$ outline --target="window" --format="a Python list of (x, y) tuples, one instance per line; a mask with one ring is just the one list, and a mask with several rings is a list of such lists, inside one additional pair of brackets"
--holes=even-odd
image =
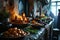
[(56, 0), (50, 0), (53, 1), (58, 1)]
[(60, 1), (60, 0), (50, 0), (53, 1)]
[(51, 0), (51, 11), (53, 12), (54, 16), (58, 16), (58, 9), (60, 9), (60, 0)]
[(51, 6), (51, 10), (54, 15), (56, 16), (56, 6)]
[(51, 3), (51, 5), (56, 5), (55, 1), (54, 3)]
[(58, 14), (58, 12), (59, 14), (58, 9), (60, 9), (60, 0), (51, 0), (51, 10), (55, 17), (54, 18), (54, 27), (58, 27), (57, 26)]
[(59, 1), (60, 1), (60, 0), (56, 0)]
[(57, 5), (60, 6), (60, 2), (58, 2)]

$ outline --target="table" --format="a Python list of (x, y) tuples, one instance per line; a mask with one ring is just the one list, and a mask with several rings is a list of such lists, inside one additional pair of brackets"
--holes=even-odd
[(31, 34), (24, 39), (27, 40), (41, 40), (39, 39), (44, 40), (44, 37), (43, 37), (45, 33), (45, 28), (41, 28), (36, 34)]

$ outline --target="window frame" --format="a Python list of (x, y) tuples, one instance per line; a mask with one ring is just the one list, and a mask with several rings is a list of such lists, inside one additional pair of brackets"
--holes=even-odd
[[(56, 12), (56, 16), (58, 16), (58, 11), (57, 10), (58, 8), (57, 7), (60, 6), (59, 4), (58, 6), (58, 2), (60, 3), (60, 1), (52, 1), (52, 0), (51, 1), (51, 6), (56, 6)], [(56, 5), (52, 5), (52, 3), (56, 3)]]

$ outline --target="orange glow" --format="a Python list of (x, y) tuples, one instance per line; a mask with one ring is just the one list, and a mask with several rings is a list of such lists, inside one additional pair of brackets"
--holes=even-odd
[(19, 17), (23, 22), (23, 20), (22, 16), (19, 16)]
[[(13, 12), (12, 10), (11, 14), (10, 19), (12, 23), (12, 20), (21, 21), (26, 22), (29, 20), (27, 18), (24, 12), (22, 15), (19, 15), (17, 11)], [(16, 21), (14, 21), (14, 22), (15, 22)]]
[(26, 17), (25, 13), (23, 13), (22, 16), (25, 17)]
[(27, 21), (27, 20), (26, 16), (24, 20)]

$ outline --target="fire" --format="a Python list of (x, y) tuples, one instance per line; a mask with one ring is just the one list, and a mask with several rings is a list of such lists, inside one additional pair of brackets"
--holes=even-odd
[(25, 16), (25, 21), (27, 21), (27, 18)]
[(23, 17), (20, 15), (19, 14), (18, 20), (22, 20), (23, 22)]
[[(9, 19), (8, 18), (9, 22), (16, 23), (18, 23), (21, 22), (19, 23), (23, 22), (21, 23), (29, 21), (28, 20), (28, 19), (25, 14), (24, 12), (22, 15), (19, 15), (19, 13), (17, 3), (13, 3), (15, 4), (13, 6), (9, 6), (8, 4), (7, 9), (8, 10), (10, 14), (10, 18)], [(14, 2), (15, 2), (15, 1), (14, 0)]]
[(28, 20), (24, 12), (22, 15), (20, 15), (16, 12), (12, 12), (11, 17), (10, 21), (11, 19), (11, 23), (14, 19), (15, 21), (13, 22), (18, 21), (16, 22), (24, 21), (22, 22), (27, 22)]
[(25, 17), (26, 17), (25, 13), (23, 13), (22, 16)]

